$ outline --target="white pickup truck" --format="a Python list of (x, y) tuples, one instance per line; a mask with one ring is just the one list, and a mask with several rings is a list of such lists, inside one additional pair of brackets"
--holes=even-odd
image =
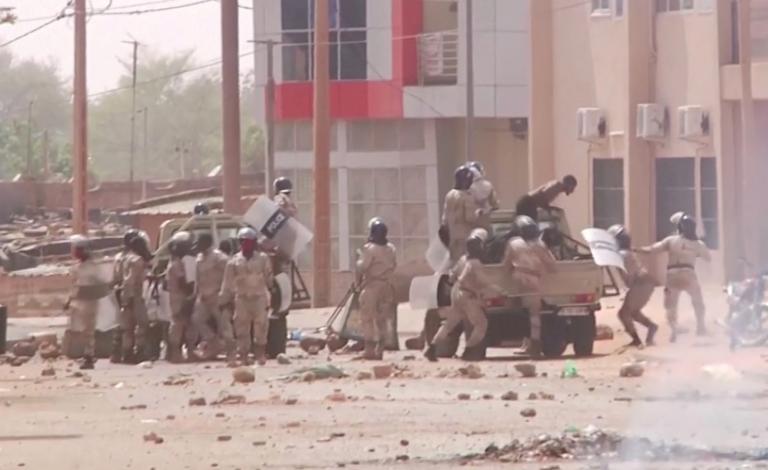
[[(555, 272), (544, 276), (542, 326), (542, 350), (546, 357), (557, 357), (563, 354), (570, 343), (575, 353), (578, 357), (592, 355), (596, 329), (595, 312), (601, 309), (600, 298), (618, 294), (615, 276), (610, 270), (596, 265), (586, 245), (571, 238), (564, 212), (560, 208), (540, 213), (539, 219), (544, 239), (557, 259)], [(510, 211), (497, 211), (492, 216), (492, 226), (485, 264), (492, 279), (506, 291), (507, 295), (485, 300), (489, 327), (484, 343), (486, 347), (518, 347), (530, 332), (529, 314), (523, 306), (509, 271), (501, 263), (507, 242), (514, 233), (514, 213)], [(430, 341), (442, 321), (438, 309), (427, 310), (424, 330), (426, 340)], [(459, 326), (451, 335), (451, 340), (438, 347), (438, 356), (451, 358), (456, 352), (463, 327)], [(445, 275), (439, 287), (438, 304), (445, 307), (450, 304), (450, 286)]]

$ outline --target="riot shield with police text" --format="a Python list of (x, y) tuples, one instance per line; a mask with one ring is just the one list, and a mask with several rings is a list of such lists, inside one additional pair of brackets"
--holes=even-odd
[(294, 260), (304, 251), (313, 238), (313, 234), (297, 220), (280, 209), (275, 203), (265, 196), (260, 196), (243, 216), (243, 220), (254, 228), (263, 236), (278, 246), (282, 252)]

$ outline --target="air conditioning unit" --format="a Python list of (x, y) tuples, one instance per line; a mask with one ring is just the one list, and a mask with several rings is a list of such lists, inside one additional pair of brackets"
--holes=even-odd
[(605, 116), (602, 110), (598, 108), (579, 108), (577, 111), (577, 134), (579, 140), (588, 141), (595, 141), (605, 138), (607, 133), (607, 128)]
[(666, 135), (667, 121), (667, 113), (666, 108), (662, 105), (654, 103), (637, 104), (637, 122), (636, 137), (651, 140), (663, 139)]
[(678, 107), (679, 129), (680, 137), (684, 139), (695, 139), (709, 136), (710, 132), (709, 113), (701, 106), (693, 105)]

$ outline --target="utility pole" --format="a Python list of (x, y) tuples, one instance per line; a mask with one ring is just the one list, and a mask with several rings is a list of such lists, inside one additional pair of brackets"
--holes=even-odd
[[(254, 43), (266, 45), (267, 54), (267, 78), (265, 90), (265, 102), (266, 100), (265, 113), (266, 136), (265, 143), (265, 194), (269, 194), (274, 178), (274, 123), (275, 119), (274, 112), (275, 91), (274, 68), (274, 47), (277, 43), (273, 40), (255, 40)], [(259, 64), (255, 64), (257, 69)]]
[(241, 211), (240, 186), (241, 182), (240, 173), (241, 169), (240, 154), (239, 72), (238, 12), (239, 8), (237, 0), (221, 0), (222, 69), (223, 147), (223, 203), (225, 212), (238, 215)]
[(130, 148), (129, 173), (129, 203), (133, 205), (134, 199), (134, 185), (135, 177), (134, 173), (135, 163), (135, 139), (136, 127), (135, 123), (136, 113), (136, 95), (137, 73), (137, 55), (139, 43), (135, 40), (130, 41), (124, 41), (122, 42), (133, 46), (132, 61), (132, 88), (131, 111), (131, 125)]
[(148, 140), (148, 107), (145, 106), (141, 111), (143, 115), (143, 120), (144, 128), (143, 132), (144, 136), (143, 149), (142, 176), (142, 189), (141, 196), (142, 200), (147, 200), (148, 178), (149, 151)]
[(474, 122), (474, 72), (473, 67), (474, 63), (473, 58), (473, 25), (472, 0), (465, 0), (466, 11), (465, 12), (465, 28), (466, 39), (465, 44), (466, 52), (465, 56), (466, 60), (466, 98), (465, 137), (465, 156), (467, 162), (474, 160), (474, 131), (473, 126)]
[(330, 243), (330, 125), (329, 86), (329, 7), (328, 0), (315, 0), (314, 43), (314, 115), (313, 128), (314, 150), (314, 212), (313, 277), (313, 307), (325, 307), (330, 305), (331, 282)]
[(754, 149), (754, 102), (752, 94), (751, 7), (751, 0), (738, 0), (738, 28), (740, 76), (742, 94), (740, 104), (741, 124), (741, 157), (742, 165), (741, 186), (742, 202), (739, 206), (741, 211), (741, 227), (743, 250), (742, 255), (747, 259), (760, 261), (760, 242), (759, 238), (763, 231), (764, 224), (759, 217), (753, 220), (749, 220), (752, 214), (759, 214), (759, 201), (764, 197), (760, 192), (760, 179), (761, 170)]
[(43, 133), (42, 168), (42, 181), (47, 182), (50, 177), (50, 157), (49, 134), (47, 128)]
[(73, 229), (75, 233), (87, 234), (87, 124), (86, 65), (86, 13), (85, 0), (75, 0), (74, 24), (75, 30), (75, 59), (73, 105), (73, 221)]
[(34, 101), (30, 100), (28, 104), (27, 130), (26, 143), (26, 178), (31, 180), (33, 176), (32, 159), (32, 110)]

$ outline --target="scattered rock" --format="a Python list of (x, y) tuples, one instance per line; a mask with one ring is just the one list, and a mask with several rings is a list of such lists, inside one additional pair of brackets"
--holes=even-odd
[(300, 379), (304, 382), (311, 382), (316, 381), (317, 377), (315, 373), (311, 371), (306, 371), (308, 372), (303, 373)]
[(302, 425), (301, 424), (300, 422), (288, 422), (285, 427), (288, 428), (298, 428)]
[(369, 380), (373, 378), (373, 374), (371, 372), (365, 371), (361, 371), (357, 373), (356, 378), (358, 380)]
[(522, 377), (527, 378), (531, 378), (536, 377), (537, 373), (536, 372), (536, 368), (535, 364), (529, 363), (521, 363), (519, 364), (515, 364), (514, 368), (517, 372), (521, 374)]
[(400, 445), (404, 447), (410, 446), (409, 445), (409, 441), (404, 439), (403, 438), (400, 442)]
[(318, 337), (306, 336), (301, 339), (299, 344), (300, 348), (312, 356), (317, 354), (326, 347), (327, 343), (326, 339)]
[(193, 377), (188, 374), (175, 374), (170, 376), (164, 381), (163, 380), (163, 385), (170, 386), (190, 385), (194, 383)]
[(528, 397), (528, 400), (537, 400), (539, 397), (537, 393), (531, 392)]
[(291, 361), (286, 354), (282, 353), (284, 354), (279, 354), (276, 359), (278, 364), (283, 365), (290, 365)]
[(232, 371), (233, 380), (237, 383), (251, 383), (255, 381), (255, 374), (251, 367), (238, 367)]
[(555, 396), (553, 394), (542, 392), (539, 393), (539, 398), (542, 400), (552, 401), (555, 400)]
[(392, 374), (394, 369), (392, 365), (378, 365), (373, 367), (373, 374), (376, 379), (384, 379), (389, 378)]
[(460, 393), (457, 398), (460, 400), (464, 401), (469, 400), (471, 399), (471, 395), (467, 393)]
[(138, 405), (121, 406), (121, 408), (120, 409), (124, 411), (141, 410), (147, 409), (147, 405), (143, 404), (136, 404)]
[(55, 376), (56, 372), (53, 366), (46, 366), (41, 372), (41, 376), (48, 377)]
[(212, 406), (225, 405), (240, 405), (246, 403), (246, 397), (242, 395), (236, 395), (225, 393), (221, 393), (217, 399), (211, 403)]
[(167, 415), (166, 418), (166, 420), (176, 420), (175, 415)]
[(153, 367), (153, 362), (151, 361), (144, 361), (138, 364), (137, 363), (137, 367), (143, 369), (152, 369)]
[(333, 402), (343, 402), (347, 401), (348, 397), (343, 393), (339, 390), (335, 390), (335, 391), (326, 397), (326, 400)]
[(221, 412), (217, 413), (215, 415), (216, 418), (224, 418), (226, 416), (225, 413)]
[(407, 355), (403, 357), (404, 362), (405, 361), (414, 361), (416, 360), (416, 356), (414, 355)]
[(221, 435), (217, 437), (217, 441), (220, 442), (228, 442), (232, 440), (232, 436), (228, 435)]
[(537, 414), (536, 410), (532, 408), (527, 408), (525, 409), (524, 409), (520, 412), (521, 416), (522, 416), (526, 418), (532, 418), (536, 416)]
[(28, 362), (31, 358), (30, 356), (19, 356), (15, 357), (11, 360), (10, 365), (14, 367), (18, 367), (23, 365)]
[(613, 330), (609, 325), (601, 324), (596, 327), (595, 341), (604, 341), (613, 340), (614, 336)]
[(36, 332), (29, 335), (28, 341), (34, 343), (39, 349), (43, 344), (58, 345), (58, 337), (56, 332), (44, 331), (42, 332)]
[(294, 405), (298, 403), (298, 399), (296, 398), (289, 398), (284, 401), (284, 403), (287, 405)]
[(409, 460), (411, 458), (407, 455), (399, 455), (396, 457), (396, 461), (399, 461), (404, 462)]
[(620, 377), (631, 378), (641, 377), (644, 373), (645, 370), (643, 365), (639, 363), (627, 363), (622, 365), (619, 372)]
[(151, 442), (157, 444), (162, 444), (164, 441), (164, 439), (152, 431), (151, 433), (144, 435), (143, 438), (144, 442)]
[(46, 360), (50, 360), (57, 359), (61, 355), (61, 351), (58, 345), (45, 342), (40, 347), (38, 351), (41, 358)]
[(464, 377), (472, 379), (478, 379), (483, 377), (484, 375), (482, 371), (478, 366), (474, 364), (467, 365), (469, 366), (459, 368), (459, 373)]
[(406, 349), (411, 350), (416, 350), (420, 351), (424, 349), (426, 345), (423, 337), (421, 336), (409, 338), (405, 340), (405, 345)]
[(519, 397), (517, 393), (513, 391), (508, 391), (501, 396), (501, 400), (506, 401), (517, 401)]
[(327, 339), (327, 346), (330, 352), (335, 352), (343, 348), (348, 344), (348, 340), (340, 337), (334, 334), (335, 335), (330, 335)]
[(495, 397), (492, 394), (488, 393), (486, 394), (485, 394), (481, 397), (485, 400), (491, 400)]
[(203, 397), (200, 397), (196, 398), (191, 398), (189, 401), (189, 406), (205, 406), (207, 403), (205, 398)]
[(258, 447), (262, 446), (266, 446), (266, 441), (256, 441), (252, 443), (253, 446)]
[(30, 357), (35, 355), (38, 348), (38, 344), (33, 341), (29, 340), (30, 341), (20, 341), (15, 343), (11, 348), (11, 352), (16, 356)]

